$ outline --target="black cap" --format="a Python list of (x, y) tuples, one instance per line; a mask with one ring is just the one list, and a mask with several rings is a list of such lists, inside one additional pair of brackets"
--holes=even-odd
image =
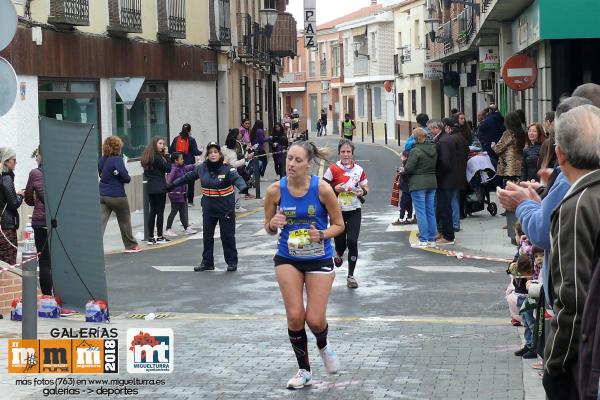
[(453, 118), (447, 118), (445, 119), (444, 120), (444, 124), (447, 126), (451, 128), (459, 128), (459, 125), (457, 119)]
[(206, 147), (207, 152), (208, 152), (210, 148), (217, 148), (217, 149), (220, 153), (221, 149), (221, 148), (219, 144), (215, 142), (209, 142)]
[(191, 131), (191, 125), (188, 123), (184, 123), (182, 127), (181, 133), (190, 133)]

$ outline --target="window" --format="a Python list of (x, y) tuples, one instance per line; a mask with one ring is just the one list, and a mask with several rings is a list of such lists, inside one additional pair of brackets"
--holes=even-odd
[(412, 114), (416, 115), (417, 113), (417, 107), (416, 94), (416, 90), (411, 90), (411, 110)]
[(404, 117), (405, 114), (404, 109), (404, 93), (399, 93), (398, 96), (398, 105), (399, 109), (398, 109), (400, 118), (401, 117)]
[(250, 118), (250, 94), (249, 77), (243, 76), (240, 80), (240, 114), (241, 120)]
[(350, 60), (349, 53), (350, 50), (349, 39), (345, 37), (343, 47), (344, 45), (344, 54), (343, 52), (344, 58), (344, 65), (348, 65)]
[(114, 100), (115, 107), (113, 117), (113, 124), (116, 135), (120, 137), (123, 141), (123, 153), (130, 158), (135, 158), (140, 157), (145, 147), (154, 136), (160, 136), (168, 140), (169, 136), (168, 123), (168, 91), (166, 82), (155, 82), (147, 81), (143, 85), (131, 109), (128, 109), (116, 90), (114, 92)]
[(298, 72), (302, 72), (303, 68), (302, 70), (302, 60), (301, 56), (298, 56), (297, 59), (298, 66), (297, 70)]
[(364, 116), (364, 90), (361, 86), (361, 88), (358, 88), (357, 94), (358, 100), (358, 106), (357, 104), (358, 110), (358, 116), (361, 118), (365, 117)]
[(374, 100), (373, 98), (374, 106), (374, 118), (376, 119), (380, 119), (381, 117), (381, 108), (382, 110), (381, 103), (381, 87), (375, 87), (374, 90)]
[(414, 29), (413, 27), (414, 35), (414, 43), (412, 47), (416, 48), (420, 48), (421, 46), (420, 26), (420, 22), (418, 19), (414, 20)]
[(321, 96), (321, 109), (324, 109), (326, 113), (327, 112), (329, 107), (329, 102), (328, 93), (322, 93)]
[(309, 77), (314, 78), (316, 75), (316, 58), (317, 52), (314, 50), (310, 50), (309, 57)]
[(427, 113), (426, 100), (426, 87), (422, 86), (421, 89), (421, 111), (419, 112), (423, 113)]
[(340, 76), (340, 69), (339, 50), (339, 46), (338, 48), (337, 46), (332, 48), (332, 77), (336, 77)]
[(376, 60), (377, 56), (376, 38), (376, 34), (377, 33), (373, 32), (371, 34), (371, 49), (372, 49), (371, 53), (371, 57)]
[(91, 134), (97, 136), (100, 140), (99, 117), (99, 90), (97, 81), (70, 81), (66, 80), (60, 81), (45, 80), (40, 79), (38, 86), (39, 93), (38, 98), (39, 115), (60, 120), (83, 123), (91, 123), (95, 125)]

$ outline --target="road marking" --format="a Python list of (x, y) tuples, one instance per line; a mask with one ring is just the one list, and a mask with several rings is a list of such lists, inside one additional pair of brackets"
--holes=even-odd
[(482, 268), (470, 266), (406, 266), (409, 268), (417, 270), (424, 272), (432, 272), (455, 273), (494, 273), (494, 271)]
[(162, 272), (193, 272), (194, 266), (153, 266), (151, 267), (155, 269)]
[(263, 236), (267, 236), (268, 234), (264, 228), (264, 227), (255, 233), (251, 235), (252, 237)]
[[(430, 316), (426, 317), (418, 316), (392, 316), (370, 317), (348, 316), (332, 316), (328, 315), (327, 320), (347, 322), (360, 321), (378, 323), (378, 322), (391, 323), (400, 323), (407, 322), (421, 324), (440, 324), (463, 325), (507, 325), (506, 318), (466, 317), (454, 317)], [(169, 312), (169, 320), (191, 320), (214, 321), (238, 321), (242, 320), (259, 321), (282, 321), (286, 320), (286, 315), (260, 315), (238, 314), (211, 314), (189, 313), (175, 313)], [(131, 313), (127, 313), (114, 317), (117, 319), (127, 319)]]
[(386, 232), (410, 232), (415, 228), (415, 224), (405, 225), (398, 225), (396, 226), (391, 224), (387, 227)]

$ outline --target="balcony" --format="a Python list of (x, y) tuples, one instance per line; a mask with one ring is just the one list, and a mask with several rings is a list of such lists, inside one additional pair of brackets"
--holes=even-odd
[(109, 25), (106, 30), (111, 34), (116, 35), (125, 35), (128, 33), (142, 33), (141, 8), (141, 4), (142, 0), (109, 0)]
[(320, 77), (326, 77), (327, 75), (327, 64), (326, 60), (321, 60), (320, 65)]
[(254, 55), (252, 30), (252, 22), (250, 14), (246, 13), (237, 13), (237, 23), (238, 39), (237, 48), (238, 46), (237, 54), (239, 58), (247, 59), (251, 59)]
[(162, 41), (172, 41), (175, 39), (186, 39), (186, 33), (185, 0), (157, 0), (158, 14), (158, 39)]
[(89, 4), (88, 0), (50, 0), (50, 15), (48, 18), (48, 23), (61, 27), (89, 26)]
[(280, 81), (280, 83), (305, 83), (306, 81), (306, 74), (305, 70), (300, 72), (287, 72), (283, 74), (283, 77)]
[(210, 23), (210, 36), (209, 45), (216, 47), (228, 47), (232, 45), (231, 40), (232, 33), (231, 26), (230, 0), (211, 0), (209, 7)]
[(288, 13), (279, 13), (271, 38), (271, 55), (278, 57), (293, 57), (297, 55), (297, 40), (296, 21), (292, 15)]

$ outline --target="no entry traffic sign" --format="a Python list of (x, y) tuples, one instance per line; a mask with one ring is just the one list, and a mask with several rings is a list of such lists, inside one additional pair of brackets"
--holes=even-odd
[(522, 91), (532, 87), (536, 80), (538, 71), (537, 70), (537, 66), (534, 60), (523, 54), (518, 54), (509, 58), (505, 63), (502, 70), (502, 78), (510, 89), (518, 91)]

